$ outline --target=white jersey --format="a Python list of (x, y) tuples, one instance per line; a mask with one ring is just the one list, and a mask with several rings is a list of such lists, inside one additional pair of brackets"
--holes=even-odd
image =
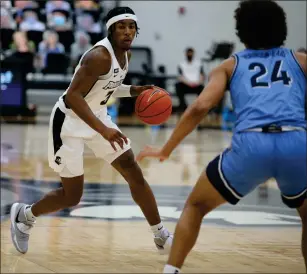
[[(109, 71), (106, 75), (101, 75), (93, 86), (88, 92), (84, 98), (87, 103), (93, 112), (96, 113), (107, 115), (107, 108), (106, 104), (109, 99), (112, 95), (118, 88), (123, 82), (128, 71), (128, 57), (126, 52), (126, 63), (124, 68), (122, 69), (119, 64), (116, 57), (112, 46), (108, 38), (104, 38), (104, 39), (98, 42), (91, 48), (84, 53), (81, 58), (76, 68), (72, 79), (74, 78), (76, 73), (79, 69), (83, 58), (89, 51), (98, 46), (102, 46), (107, 49), (111, 56), (111, 67)], [(74, 112), (66, 106), (62, 98), (67, 94), (67, 89), (59, 100), (59, 106), (64, 112), (70, 116), (77, 116)]]

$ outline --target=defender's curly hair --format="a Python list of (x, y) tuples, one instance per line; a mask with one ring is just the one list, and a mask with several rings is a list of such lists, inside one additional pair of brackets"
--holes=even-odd
[(239, 7), (235, 11), (234, 17), (236, 21), (236, 33), (242, 43), (244, 43), (248, 48), (255, 49), (267, 49), (275, 47), (279, 47), (283, 45), (287, 36), (287, 28), (286, 15), (283, 9), (275, 2), (271, 0), (247, 0), (240, 2)]
[[(131, 8), (127, 7), (116, 7), (112, 9), (111, 9), (108, 13), (105, 18), (105, 22), (106, 22), (110, 19), (118, 15), (125, 14), (131, 14), (135, 15), (134, 11)], [(112, 36), (113, 30), (114, 32), (115, 25), (114, 23), (110, 28), (108, 37)], [(135, 21), (136, 33), (136, 37), (139, 33), (139, 28), (136, 22)]]

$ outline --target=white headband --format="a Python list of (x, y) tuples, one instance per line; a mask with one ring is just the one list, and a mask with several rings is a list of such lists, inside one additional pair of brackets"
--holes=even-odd
[(132, 14), (122, 14), (115, 16), (108, 20), (106, 24), (108, 30), (110, 26), (115, 23), (121, 20), (123, 20), (130, 19), (135, 21), (136, 22), (137, 22), (137, 18), (136, 15)]

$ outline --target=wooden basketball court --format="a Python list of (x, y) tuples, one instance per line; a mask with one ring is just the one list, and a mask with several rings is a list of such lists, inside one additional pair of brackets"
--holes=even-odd
[[(85, 173), (86, 183), (82, 201), (79, 206), (44, 217), (39, 218), (30, 238), (29, 252), (24, 255), (18, 253), (11, 242), (8, 215), (11, 204), (16, 201), (32, 203), (50, 190), (59, 187), (59, 179), (47, 165), (47, 124), (23, 125), (2, 124), (1, 141), (1, 273), (140, 273), (161, 273), (167, 258), (158, 254), (154, 245), (151, 232), (139, 209), (133, 202), (126, 183), (115, 170), (101, 160), (96, 160), (89, 150), (85, 150)], [(236, 207), (225, 205), (209, 214), (204, 220), (197, 244), (184, 265), (183, 273), (304, 273), (305, 269), (300, 249), (301, 225), (296, 211), (286, 208), (282, 203), (274, 181), (270, 181), (243, 199)], [(147, 160), (141, 163), (142, 169), (156, 196), (162, 218), (169, 230), (173, 231), (187, 197), (200, 173), (212, 158), (230, 144), (231, 133), (217, 130), (202, 130), (193, 132), (167, 162), (161, 164), (153, 160)], [(146, 144), (160, 145), (170, 135), (171, 129), (155, 129), (149, 128), (122, 128), (123, 132), (131, 138), (133, 150), (136, 154)]]

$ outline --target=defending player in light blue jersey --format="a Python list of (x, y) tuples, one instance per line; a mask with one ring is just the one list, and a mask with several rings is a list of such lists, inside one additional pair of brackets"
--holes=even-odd
[(306, 129), (306, 119), (304, 106), (306, 94), (306, 81), (307, 67), (306, 54), (298, 53), (283, 47), (287, 34), (286, 16), (283, 10), (276, 2), (268, 0), (248, 0), (240, 3), (238, 8), (235, 12), (237, 34), (246, 49), (235, 54), (225, 61), (211, 72), (209, 83), (194, 103), (186, 110), (167, 143), (160, 149), (146, 148), (137, 156), (138, 160), (148, 157), (155, 157), (162, 161), (168, 158), (177, 145), (188, 135), (211, 109), (218, 104), (224, 95), (225, 90), (229, 87), (236, 117), (236, 121), (231, 146), (213, 160), (201, 175), (187, 201), (183, 212), (177, 225), (173, 244), (167, 264), (164, 269), (164, 273), (179, 273), (186, 257), (195, 244), (203, 217), (217, 207), (227, 202), (234, 204), (261, 184), (271, 178), (275, 178), (280, 189), (283, 202), (289, 207), (297, 209), (302, 220), (303, 229), (302, 250), (306, 266), (307, 256), (307, 211), (306, 192), (307, 188)]

